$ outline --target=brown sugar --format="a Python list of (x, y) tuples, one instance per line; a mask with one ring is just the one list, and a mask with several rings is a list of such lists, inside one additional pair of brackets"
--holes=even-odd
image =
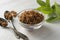
[(12, 20), (12, 16), (10, 12), (11, 11), (5, 11), (4, 13), (4, 17), (8, 20)]
[(2, 18), (0, 18), (0, 26), (6, 27), (8, 24), (6, 20)]
[(11, 11), (11, 15), (14, 17), (18, 16), (17, 15), (17, 12), (13, 11)]
[(13, 11), (9, 12), (11, 11), (5, 11), (4, 13), (4, 17), (8, 20), (12, 20), (12, 18), (17, 16), (17, 12)]
[(44, 16), (43, 15), (38, 12), (37, 12), (33, 10), (28, 10), (30, 11), (24, 11), (20, 16), (19, 14), (19, 18), (20, 22), (27, 24), (36, 24), (41, 22), (42, 20), (43, 22)]

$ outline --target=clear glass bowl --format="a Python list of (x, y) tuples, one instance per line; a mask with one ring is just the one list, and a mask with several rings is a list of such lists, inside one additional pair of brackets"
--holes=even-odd
[(33, 9), (25, 9), (27, 10), (22, 10), (18, 15), (18, 20), (20, 25), (25, 28), (30, 30), (35, 29), (40, 29), (38, 28), (42, 27), (43, 24), (45, 20), (45, 17), (44, 17), (44, 21), (43, 19), (40, 23), (32, 25), (26, 24), (19, 21), (19, 14), (20, 16), (22, 12), (23, 13), (25, 11), (33, 10), (38, 12), (44, 16), (44, 14), (41, 12), (37, 10)]

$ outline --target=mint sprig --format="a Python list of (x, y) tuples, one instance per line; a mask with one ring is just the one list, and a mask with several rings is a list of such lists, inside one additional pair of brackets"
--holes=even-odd
[(48, 14), (48, 19), (45, 20), (48, 22), (54, 22), (60, 20), (60, 5), (55, 2), (53, 6), (50, 6), (50, 0), (46, 0), (46, 2), (45, 2), (41, 0), (37, 0), (37, 3), (41, 6), (35, 9), (38, 10), (44, 13), (44, 14)]

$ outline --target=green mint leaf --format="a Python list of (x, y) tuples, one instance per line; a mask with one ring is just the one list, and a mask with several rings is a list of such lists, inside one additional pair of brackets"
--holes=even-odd
[(52, 9), (55, 9), (55, 5), (52, 5)]
[(41, 0), (37, 0), (37, 3), (41, 6), (46, 6), (46, 3), (45, 2)]
[(48, 14), (52, 13), (52, 9), (51, 8), (47, 8), (47, 7), (42, 6), (35, 9), (38, 10), (44, 13), (44, 14)]
[(60, 20), (60, 17), (50, 17), (45, 21), (49, 22), (53, 22), (58, 21)]
[(46, 0), (46, 4), (45, 2), (41, 0), (37, 0), (37, 3), (41, 5), (41, 7), (35, 8), (38, 10), (44, 13), (44, 14), (48, 14), (52, 13), (52, 8), (50, 8), (50, 0)]
[(46, 6), (49, 7), (50, 7), (50, 0), (46, 0)]
[(60, 16), (60, 5), (58, 5), (55, 1), (55, 5), (56, 9), (55, 7), (56, 13), (57, 14), (55, 15)]

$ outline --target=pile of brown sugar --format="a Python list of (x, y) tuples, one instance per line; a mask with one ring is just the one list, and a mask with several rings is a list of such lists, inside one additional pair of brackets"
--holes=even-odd
[(7, 21), (2, 18), (0, 18), (0, 26), (6, 27), (8, 25)]
[(38, 12), (37, 12), (33, 10), (28, 10), (30, 11), (25, 11), (22, 13), (21, 14), (20, 16), (19, 14), (19, 18), (20, 22), (27, 24), (35, 24), (39, 23), (44, 20), (44, 16)]

